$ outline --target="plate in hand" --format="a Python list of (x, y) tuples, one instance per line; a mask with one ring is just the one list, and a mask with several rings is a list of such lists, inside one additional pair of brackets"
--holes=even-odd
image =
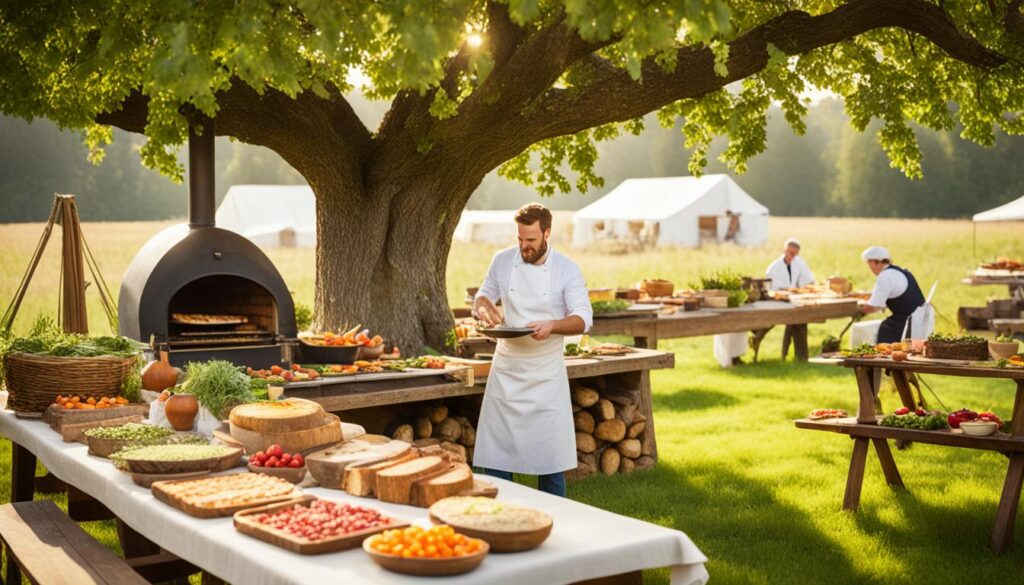
[(491, 328), (479, 329), (480, 332), (490, 337), (498, 339), (504, 339), (517, 338), (533, 334), (535, 330), (524, 327), (516, 327), (498, 326)]

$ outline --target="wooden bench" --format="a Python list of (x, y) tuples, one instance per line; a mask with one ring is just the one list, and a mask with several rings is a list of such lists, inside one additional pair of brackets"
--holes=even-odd
[(18, 585), (22, 571), (31, 582), (46, 585), (114, 584), (123, 585), (148, 585), (147, 581), (126, 562), (91, 537), (49, 500), (10, 503), (0, 506), (0, 538), (7, 556), (7, 571), (5, 581), (7, 585)]

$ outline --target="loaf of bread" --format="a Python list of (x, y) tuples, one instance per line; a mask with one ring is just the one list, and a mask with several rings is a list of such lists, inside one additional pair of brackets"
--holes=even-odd
[(374, 495), (377, 472), (400, 464), (419, 457), (413, 448), (394, 456), (363, 462), (359, 462), (348, 465), (344, 470), (343, 489), (351, 495), (365, 497)]
[(379, 501), (402, 504), (409, 504), (410, 500), (412, 485), (418, 480), (448, 468), (448, 464), (440, 457), (434, 456), (428, 456), (415, 459), (378, 471), (375, 475), (375, 492)]
[(410, 503), (415, 506), (427, 507), (444, 498), (458, 495), (463, 492), (472, 489), (474, 485), (473, 474), (469, 466), (464, 464), (456, 464), (449, 469), (428, 477), (423, 478), (413, 483), (410, 496)]

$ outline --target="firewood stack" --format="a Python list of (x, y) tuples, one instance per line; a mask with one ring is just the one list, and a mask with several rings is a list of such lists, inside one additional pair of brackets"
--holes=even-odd
[(476, 429), (467, 417), (454, 415), (444, 403), (423, 405), (415, 415), (393, 422), (388, 434), (393, 438), (411, 443), (418, 447), (436, 445), (457, 455), (461, 461), (471, 462), (476, 438)]
[(654, 465), (653, 452), (653, 441), (650, 433), (646, 432), (647, 420), (640, 408), (640, 390), (626, 390), (607, 388), (602, 391), (589, 387), (584, 383), (573, 381), (571, 387), (578, 461), (577, 468), (566, 473), (570, 481), (582, 479), (598, 472), (608, 475), (619, 473), (630, 473), (637, 469), (648, 469)]

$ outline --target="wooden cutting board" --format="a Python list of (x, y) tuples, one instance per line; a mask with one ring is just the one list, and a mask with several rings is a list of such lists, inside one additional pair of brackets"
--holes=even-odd
[(309, 495), (279, 503), (245, 510), (234, 513), (234, 526), (239, 532), (298, 554), (311, 555), (342, 551), (360, 546), (363, 540), (369, 536), (391, 529), (408, 527), (409, 523), (394, 519), (388, 524), (314, 541), (269, 527), (254, 520), (254, 516), (266, 513), (273, 513), (296, 505), (309, 506), (315, 501), (315, 497)]
[[(151, 492), (156, 499), (193, 517), (200, 518), (213, 518), (230, 516), (242, 510), (290, 500), (301, 494), (301, 490), (284, 480), (261, 474), (242, 473), (233, 475), (205, 477), (172, 481), (159, 481), (152, 484)], [(210, 507), (197, 505), (194, 498), (183, 496), (173, 491), (174, 486), (189, 483), (197, 486), (197, 482), (209, 482), (210, 489), (219, 490), (225, 497), (231, 493), (230, 482), (244, 477), (247, 480), (271, 482), (267, 485), (280, 485), (291, 489), (279, 495), (264, 497), (243, 502), (233, 503), (228, 502)]]
[(252, 453), (265, 450), (271, 445), (280, 445), (284, 451), (290, 453), (301, 452), (342, 441), (343, 435), (340, 419), (336, 415), (322, 412), (319, 416), (320, 423), (309, 428), (286, 432), (258, 432), (236, 425), (233, 420), (229, 424), (229, 431), (231, 438), (244, 445), (246, 453)]
[(323, 425), (324, 410), (320, 405), (312, 401), (296, 398), (289, 398), (284, 400), (274, 401), (265, 401), (240, 405), (232, 409), (229, 418), (232, 426), (258, 433), (285, 433), (316, 428)]

